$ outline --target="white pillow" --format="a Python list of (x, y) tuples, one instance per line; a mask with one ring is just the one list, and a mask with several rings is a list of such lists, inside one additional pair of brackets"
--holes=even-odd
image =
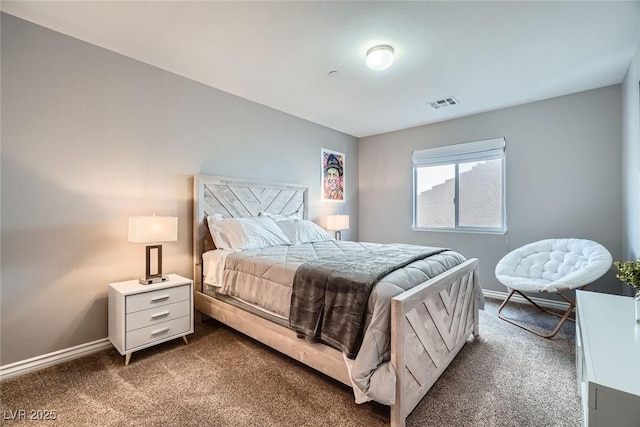
[(279, 221), (292, 220), (298, 220), (302, 219), (300, 212), (296, 212), (292, 214), (288, 215), (284, 215), (271, 213), (262, 211), (264, 212), (259, 212), (259, 216), (266, 217), (270, 218), (277, 222)]
[(276, 223), (282, 230), (293, 244), (298, 244), (330, 240), (334, 240), (334, 238), (325, 230), (311, 221), (307, 220), (303, 220), (285, 220), (277, 221)]
[(272, 219), (266, 217), (244, 218), (220, 218), (220, 216), (215, 215), (208, 217), (208, 223), (210, 232), (217, 248), (232, 251), (238, 251), (250, 249), (258, 249), (271, 246), (284, 245), (289, 245), (292, 243)]
[(216, 222), (225, 218), (220, 214), (215, 214), (207, 217), (207, 222), (208, 226), (213, 242), (217, 249), (229, 250), (230, 244), (226, 239), (220, 232), (219, 228), (212, 226), (215, 220)]

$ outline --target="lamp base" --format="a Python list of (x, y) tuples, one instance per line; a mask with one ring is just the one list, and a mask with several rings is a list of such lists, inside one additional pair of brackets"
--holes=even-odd
[(149, 279), (141, 278), (139, 279), (139, 283), (144, 285), (148, 285), (158, 283), (165, 282), (169, 280), (169, 278), (165, 276), (160, 276), (162, 277), (147, 278)]

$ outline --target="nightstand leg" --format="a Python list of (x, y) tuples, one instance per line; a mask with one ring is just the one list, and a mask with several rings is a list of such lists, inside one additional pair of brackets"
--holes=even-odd
[(188, 341), (186, 336), (184, 336), (182, 337), (186, 345), (187, 343), (188, 345)]
[(127, 353), (125, 357), (125, 365), (126, 367), (129, 363), (131, 358), (131, 354), (133, 353)]

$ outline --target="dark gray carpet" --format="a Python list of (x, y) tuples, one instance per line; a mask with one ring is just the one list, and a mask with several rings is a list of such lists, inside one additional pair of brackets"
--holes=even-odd
[[(18, 410), (44, 410), (57, 411), (57, 420), (36, 422), (42, 425), (95, 426), (384, 426), (389, 424), (388, 407), (371, 403), (356, 406), (349, 388), (211, 320), (198, 326), (187, 347), (180, 339), (135, 353), (129, 366), (124, 367), (124, 360), (115, 349), (101, 352), (0, 383), (1, 425), (16, 425), (26, 422), (7, 419)], [(580, 402), (575, 392), (574, 324), (568, 323), (554, 340), (542, 339), (496, 318), (496, 303), (488, 299), (486, 310), (480, 314), (480, 337), (467, 344), (407, 420), (408, 426), (579, 426), (581, 422)], [(530, 310), (517, 308), (504, 314), (529, 316)]]

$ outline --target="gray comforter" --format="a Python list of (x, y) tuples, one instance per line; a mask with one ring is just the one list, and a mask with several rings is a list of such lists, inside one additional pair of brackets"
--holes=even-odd
[[(390, 303), (392, 298), (411, 288), (456, 266), (465, 261), (463, 255), (448, 250), (413, 262), (382, 277), (371, 290), (366, 306), (361, 346), (354, 360), (347, 360), (357, 402), (372, 400), (391, 406), (394, 402), (395, 373), (390, 364)], [(288, 319), (294, 277), (299, 267), (307, 261), (341, 256), (348, 253), (382, 246), (374, 243), (342, 241), (326, 241), (299, 245), (274, 247), (232, 253), (226, 260), (222, 286), (216, 292), (238, 298), (283, 317)]]

